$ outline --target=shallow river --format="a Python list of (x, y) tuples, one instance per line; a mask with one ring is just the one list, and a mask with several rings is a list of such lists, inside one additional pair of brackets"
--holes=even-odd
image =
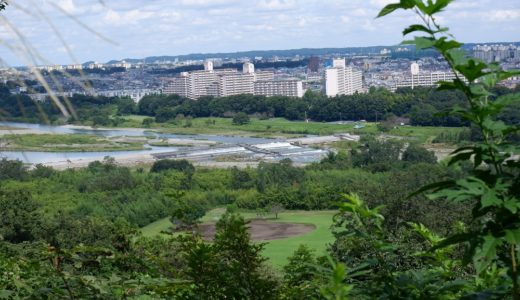
[[(266, 155), (266, 160), (278, 160), (286, 157), (291, 159), (296, 162), (305, 163), (319, 160), (324, 154), (324, 151), (317, 150), (289, 145), (284, 145), (283, 140), (235, 136), (205, 135), (185, 135), (158, 133), (153, 131), (138, 129), (85, 129), (73, 128), (66, 126), (55, 126), (13, 122), (0, 122), (0, 126), (4, 126), (27, 129), (30, 129), (34, 131), (63, 134), (87, 134), (107, 137), (122, 136), (149, 136), (159, 138), (171, 138), (201, 140), (205, 140), (217, 142), (224, 146), (244, 145), (264, 145), (268, 148), (275, 144), (276, 151), (281, 154), (274, 158)], [(68, 160), (91, 159), (102, 159), (106, 156), (116, 157), (128, 155), (151, 154), (168, 152), (189, 151), (193, 148), (185, 147), (155, 147), (147, 145), (148, 150), (121, 151), (99, 152), (45, 152), (23, 151), (0, 151), (0, 157), (4, 157), (10, 159), (18, 159), (24, 162), (33, 164), (59, 162)], [(214, 149), (215, 153), (225, 154), (225, 151)], [(244, 149), (244, 153), (253, 154)], [(15, 129), (12, 133), (16, 133)]]

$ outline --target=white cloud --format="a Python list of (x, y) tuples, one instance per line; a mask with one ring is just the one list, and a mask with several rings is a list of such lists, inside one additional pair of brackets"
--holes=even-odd
[(188, 7), (208, 7), (223, 6), (233, 4), (237, 2), (237, 0), (183, 0), (179, 1), (180, 5)]
[(520, 9), (515, 9), (517, 10), (512, 9), (514, 10), (493, 10), (486, 14), (488, 15), (490, 20), (494, 22), (499, 22), (510, 21), (518, 19), (520, 19)]
[(367, 31), (375, 31), (377, 30), (376, 25), (375, 27), (371, 20), (365, 20), (362, 26), (363, 29)]
[(135, 24), (143, 20), (151, 18), (155, 15), (153, 12), (148, 12), (137, 9), (132, 10), (123, 12), (118, 12), (111, 9), (105, 14), (104, 19), (107, 24), (120, 26), (123, 25), (128, 25)]
[(361, 17), (366, 17), (373, 14), (368, 12), (366, 9), (362, 8), (358, 8), (354, 10), (350, 13), (354, 16)]
[[(33, 0), (19, 1), (19, 5), (30, 9), (29, 2), (44, 3), (40, 8), (56, 25), (67, 42), (76, 45), (74, 54), (81, 61), (93, 60), (104, 61), (116, 58), (135, 57), (162, 54), (171, 55), (200, 52), (236, 51), (258, 49), (277, 49), (307, 47), (333, 47), (394, 44), (401, 41), (403, 28), (417, 21), (412, 11), (401, 12), (385, 18), (374, 19), (380, 9), (389, 3), (398, 2), (399, 0), (147, 0), (105, 0), (103, 5), (97, 0)], [(459, 39), (466, 42), (504, 41), (518, 40), (518, 29), (520, 25), (520, 0), (456, 0), (442, 15), (442, 25), (450, 27)], [(60, 46), (56, 36), (45, 22), (20, 11), (12, 5), (2, 14), (18, 27), (42, 54), (57, 63), (65, 63), (67, 58), (56, 49)], [(120, 48), (101, 41), (51, 5), (52, 1), (98, 32), (119, 43)], [(0, 48), (0, 57), (9, 61), (8, 50)], [(6, 41), (12, 33), (0, 30), (0, 36)]]
[(72, 14), (78, 12), (75, 10), (77, 10), (76, 6), (73, 0), (60, 0), (55, 2), (55, 4), (67, 12)]
[(296, 1), (294, 0), (262, 0), (258, 2), (258, 7), (262, 9), (271, 10), (282, 10), (291, 9), (296, 7)]
[(369, 2), (371, 6), (377, 8), (381, 9), (387, 5), (392, 3), (399, 2), (395, 0), (370, 0)]
[(245, 29), (249, 30), (258, 31), (273, 31), (274, 29), (274, 27), (270, 25), (264, 24), (259, 24), (255, 25), (244, 25)]
[(198, 17), (194, 19), (191, 22), (192, 25), (205, 25), (210, 23), (209, 19), (207, 18), (202, 18)]

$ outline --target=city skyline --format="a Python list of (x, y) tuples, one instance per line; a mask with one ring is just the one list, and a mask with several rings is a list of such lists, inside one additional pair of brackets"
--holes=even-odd
[[(356, 47), (380, 45), (394, 45), (399, 43), (403, 25), (415, 21), (413, 15), (401, 13), (385, 19), (375, 19), (378, 9), (396, 0), (344, 1), (332, 1), (263, 0), (247, 2), (232, 0), (188, 0), (170, 1), (160, 0), (148, 1), (144, 4), (134, 1), (111, 0), (102, 2), (81, 0), (39, 0), (18, 2), (9, 6), (4, 13), (6, 17), (18, 29), (49, 64), (68, 64), (77, 62), (94, 61), (106, 62), (112, 59), (139, 58), (151, 56), (244, 51), (334, 47)], [(498, 3), (488, 0), (468, 1), (470, 0), (455, 1), (452, 10), (443, 14), (440, 21), (450, 27), (461, 41), (474, 43), (512, 41), (518, 40), (517, 30), (520, 26), (520, 2), (513, 0), (505, 0)], [(0, 51), (0, 57), (10, 65), (24, 65), (29, 62), (14, 56), (4, 46)], [(0, 35), (7, 42), (17, 44), (5, 23)], [(36, 4), (34, 10), (27, 10), (31, 3)], [(53, 31), (52, 25), (58, 29), (60, 36)], [(91, 29), (86, 29), (82, 24), (86, 24)], [(54, 24), (49, 26), (48, 20)], [(68, 55), (69, 49), (73, 57)]]

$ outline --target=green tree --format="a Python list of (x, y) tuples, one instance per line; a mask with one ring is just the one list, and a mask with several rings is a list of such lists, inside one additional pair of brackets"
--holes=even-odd
[(246, 113), (240, 112), (236, 114), (235, 115), (232, 120), (232, 124), (235, 125), (244, 125), (250, 123), (250, 119), (248, 115)]
[(137, 111), (137, 107), (136, 104), (133, 99), (129, 98), (119, 98), (117, 101), (117, 114), (120, 115), (128, 115), (133, 114)]
[(6, 158), (2, 158), (0, 161), (0, 180), (13, 179), (17, 179), (19, 180), (23, 178), (27, 175), (27, 171), (22, 162), (18, 160), (7, 160)]
[(289, 299), (319, 298), (320, 283), (317, 277), (318, 269), (319, 268), (314, 253), (307, 246), (302, 244), (298, 248), (288, 259), (288, 263), (283, 267), (284, 273), (283, 284), (284, 282), (283, 290), (284, 296)]
[(265, 245), (261, 243), (253, 243), (247, 230), (247, 222), (240, 215), (225, 213), (216, 224), (216, 233), (214, 241), (215, 251), (220, 259), (219, 266), (221, 278), (224, 280), (228, 297), (232, 299), (276, 299), (277, 283), (270, 275), (265, 273), (265, 264), (266, 259), (261, 255)]
[(142, 126), (146, 128), (152, 127), (150, 126), (153, 124), (154, 120), (153, 118), (144, 118), (142, 122)]
[(39, 237), (42, 225), (42, 217), (38, 211), (39, 207), (38, 203), (32, 199), (31, 195), (27, 192), (22, 190), (16, 190), (8, 192), (0, 190), (0, 241), (6, 241), (12, 243), (30, 242), (35, 240)]
[(195, 201), (182, 201), (174, 210), (170, 219), (170, 220), (174, 225), (176, 230), (190, 228), (197, 224), (201, 218), (205, 215), (206, 211), (203, 205)]
[(433, 151), (429, 151), (423, 147), (419, 145), (415, 144), (410, 144), (403, 153), (402, 158), (402, 160), (407, 162), (414, 163), (426, 163), (433, 164), (437, 162), (437, 159)]
[(400, 153), (403, 146), (402, 142), (394, 140), (383, 141), (372, 138), (368, 138), (361, 142), (364, 144), (360, 147), (351, 151), (352, 166), (357, 167), (365, 167), (374, 171), (387, 171), (398, 165)]
[(241, 216), (231, 213), (225, 213), (217, 223), (215, 239), (212, 244), (205, 243), (196, 237), (182, 238), (182, 242), (187, 264), (186, 273), (196, 286), (195, 291), (197, 296), (203, 299), (276, 299), (278, 290), (277, 281), (266, 270), (265, 263), (266, 259), (261, 255), (265, 244), (252, 242), (247, 229), (247, 223)]

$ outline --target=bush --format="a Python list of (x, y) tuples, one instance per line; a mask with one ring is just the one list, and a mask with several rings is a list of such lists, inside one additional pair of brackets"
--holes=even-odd
[(147, 128), (151, 126), (153, 124), (154, 120), (153, 118), (144, 118), (142, 122), (142, 126)]
[(405, 161), (413, 163), (428, 163), (433, 164), (437, 162), (437, 159), (434, 153), (435, 152), (430, 151), (419, 145), (411, 144), (404, 152), (402, 158), (403, 161)]
[(233, 125), (243, 125), (248, 124), (250, 123), (250, 119), (248, 115), (246, 113), (240, 112), (234, 115), (232, 122)]
[(0, 161), (0, 180), (11, 179), (21, 179), (25, 177), (27, 173), (26, 168), (24, 167), (22, 162), (18, 160), (8, 160), (4, 158)]
[(168, 170), (176, 170), (184, 172), (188, 171), (193, 173), (195, 170), (194, 166), (188, 161), (184, 159), (182, 160), (177, 160), (163, 159), (165, 160), (161, 160), (154, 162), (149, 172), (156, 173)]

